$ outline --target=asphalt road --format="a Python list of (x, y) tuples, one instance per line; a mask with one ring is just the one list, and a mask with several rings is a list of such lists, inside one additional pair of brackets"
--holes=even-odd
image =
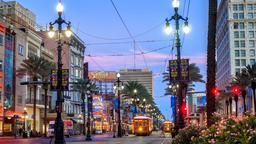
[[(161, 138), (160, 133), (155, 132), (148, 136), (137, 136), (131, 135), (129, 136), (125, 136), (121, 138), (112, 138), (112, 135), (110, 134), (98, 135), (93, 136), (93, 141), (89, 142), (85, 141), (85, 137), (83, 136), (74, 136), (69, 138), (65, 138), (66, 144), (170, 144), (171, 142), (171, 138), (169, 137), (162, 137)], [(11, 138), (6, 138), (0, 137), (0, 144), (50, 144), (51, 139), (47, 138), (33, 138), (25, 139), (17, 138), (19, 139)], [(52, 144), (54, 143), (54, 140), (52, 140)]]

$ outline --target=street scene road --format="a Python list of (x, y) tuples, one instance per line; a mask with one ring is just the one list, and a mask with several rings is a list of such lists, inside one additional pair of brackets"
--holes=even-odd
[[(124, 136), (121, 138), (112, 138), (112, 135), (110, 134), (98, 135), (93, 136), (93, 140), (89, 142), (87, 141), (85, 141), (85, 136), (74, 136), (69, 138), (65, 138), (66, 144), (170, 144), (171, 142), (171, 138), (169, 137), (165, 137), (161, 136), (160, 132), (154, 132), (149, 136), (133, 136), (135, 135)], [(54, 144), (54, 139), (46, 138), (28, 138), (26, 139), (10, 137), (3, 138), (4, 137), (0, 138), (0, 144), (51, 144), (51, 140)]]

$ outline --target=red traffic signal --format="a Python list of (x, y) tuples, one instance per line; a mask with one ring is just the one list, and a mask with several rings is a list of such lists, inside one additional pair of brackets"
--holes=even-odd
[(212, 91), (212, 92), (215, 96), (219, 94), (219, 90), (216, 86)]
[(232, 88), (232, 92), (235, 96), (236, 95), (240, 94), (241, 91), (239, 86), (233, 86)]

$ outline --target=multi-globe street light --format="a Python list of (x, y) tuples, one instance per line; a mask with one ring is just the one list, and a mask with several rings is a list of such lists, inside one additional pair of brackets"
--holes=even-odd
[(122, 137), (122, 132), (121, 117), (121, 103), (120, 92), (123, 88), (124, 89), (123, 83), (121, 82), (120, 77), (121, 76), (120, 73), (117, 73), (116, 77), (117, 76), (116, 86), (115, 84), (114, 89), (117, 89), (118, 101), (118, 135), (116, 136), (121, 137)]
[[(91, 137), (91, 119), (92, 105), (92, 96), (91, 94), (92, 92), (88, 90), (86, 93), (87, 93), (87, 128), (86, 141), (90, 141), (92, 140)], [(90, 84), (88, 84), (87, 87), (90, 87)]]
[[(62, 25), (65, 24), (67, 25), (65, 32), (66, 37), (70, 38), (72, 34), (71, 27), (71, 22), (66, 22), (62, 17), (62, 15), (64, 8), (60, 0), (56, 8), (56, 9), (58, 13), (58, 17), (54, 22), (50, 22), (49, 25), (50, 25), (49, 28), (48, 36), (51, 38), (53, 38), (57, 32), (58, 36), (57, 49), (58, 53), (58, 57), (57, 66), (58, 66), (57, 73), (57, 93), (56, 108), (57, 116), (55, 122), (55, 144), (63, 144), (64, 142), (64, 125), (63, 121), (61, 117), (62, 107), (63, 98), (62, 97), (62, 54), (61, 55), (62, 49), (62, 45), (66, 43), (64, 42), (61, 41), (62, 34), (63, 36)], [(56, 32), (54, 29), (54, 25), (57, 24), (57, 28)]]
[[(181, 73), (181, 61), (180, 46), (181, 48), (180, 36), (179, 32), (180, 28), (180, 20), (183, 20), (184, 22), (183, 30), (185, 34), (186, 34), (190, 32), (190, 28), (188, 24), (188, 18), (183, 18), (178, 12), (180, 4), (180, 1), (178, 0), (173, 0), (172, 3), (173, 9), (174, 7), (174, 12), (175, 12), (173, 16), (169, 19), (167, 17), (166, 22), (166, 27), (165, 31), (167, 34), (171, 34), (172, 33), (172, 29), (170, 25), (170, 21), (174, 20), (175, 26), (175, 32), (176, 42), (177, 53), (178, 77), (178, 84), (180, 83)], [(184, 120), (182, 111), (180, 109), (182, 108), (183, 102), (183, 98), (180, 92), (178, 96), (179, 101), (178, 105), (179, 109), (178, 118), (179, 121), (178, 122), (179, 128), (183, 128), (184, 126)], [(181, 88), (180, 86), (179, 89)]]

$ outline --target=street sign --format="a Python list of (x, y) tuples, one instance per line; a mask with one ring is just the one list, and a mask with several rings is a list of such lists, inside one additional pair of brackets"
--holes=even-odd
[(189, 59), (181, 59), (180, 68), (180, 72), (181, 70), (180, 74), (181, 74), (179, 78), (178, 70), (179, 72), (178, 65), (178, 61), (176, 60), (169, 60), (169, 67), (170, 81), (171, 83), (184, 82), (189, 82)]
[(181, 74), (180, 81), (185, 82), (189, 82), (189, 59), (181, 59)]
[(178, 77), (178, 65), (177, 60), (169, 60), (169, 67), (170, 81), (171, 83), (175, 83), (178, 82), (179, 78)]
[[(69, 73), (68, 69), (62, 69), (62, 80), (61, 89), (64, 91), (68, 91), (69, 83)], [(58, 81), (58, 76), (56, 68), (55, 70), (51, 70), (51, 90), (53, 91), (55, 91), (59, 88), (57, 87)]]

